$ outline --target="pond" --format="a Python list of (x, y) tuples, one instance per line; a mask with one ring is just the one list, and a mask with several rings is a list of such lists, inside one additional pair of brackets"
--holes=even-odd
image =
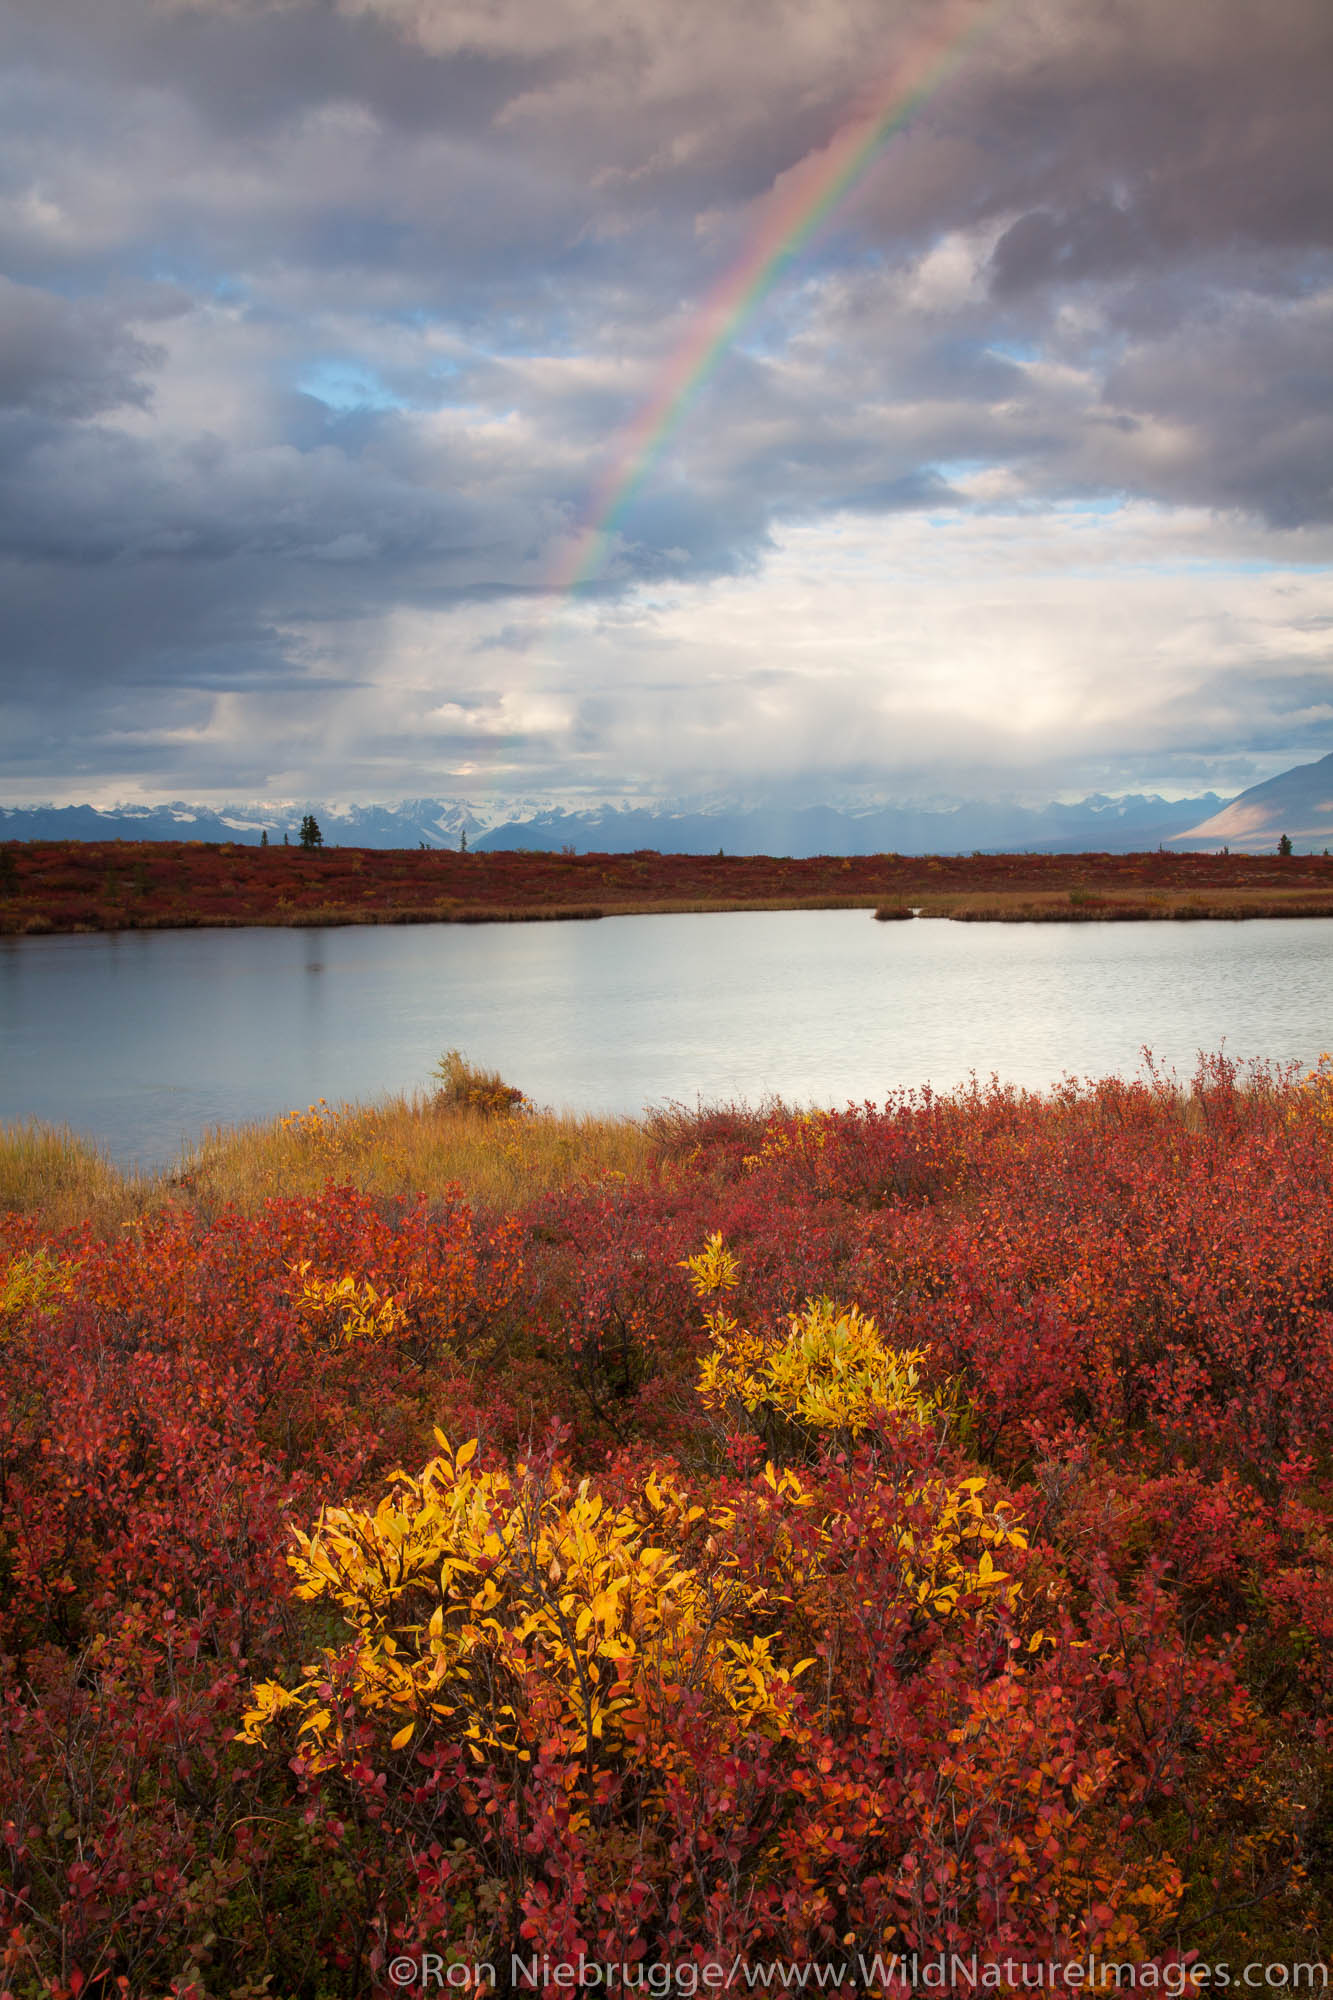
[(944, 1090), (977, 1075), (1042, 1088), (1067, 1075), (1135, 1074), (1144, 1048), (1186, 1078), (1201, 1052), (1312, 1065), (1326, 1043), (1333, 922), (1291, 920), (1018, 925), (873, 921), (867, 910), (665, 915), (515, 925), (168, 931), (0, 940), (0, 1118), (63, 1122), (101, 1142), (118, 1162), (163, 1167), (210, 1126), (266, 1117), (313, 1102), (363, 1099), (423, 1085), (446, 1047), (499, 1071), (540, 1103), (609, 1112), (740, 1098), (838, 1105), (925, 1084)]

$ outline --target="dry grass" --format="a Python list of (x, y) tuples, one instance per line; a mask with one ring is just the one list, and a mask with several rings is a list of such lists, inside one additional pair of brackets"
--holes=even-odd
[(436, 1066), (437, 1089), (368, 1105), (318, 1105), (273, 1120), (211, 1131), (168, 1172), (155, 1176), (120, 1172), (95, 1146), (66, 1130), (36, 1124), (0, 1126), (0, 1211), (23, 1213), (56, 1230), (88, 1222), (98, 1234), (109, 1235), (136, 1216), (174, 1198), (209, 1216), (230, 1205), (249, 1210), (271, 1196), (313, 1194), (331, 1181), (349, 1182), (373, 1196), (432, 1196), (457, 1186), (480, 1208), (512, 1209), (580, 1181), (643, 1178), (662, 1151), (659, 1137), (640, 1119), (585, 1116), (537, 1109), (496, 1073), (482, 1070), (451, 1049)]
[(169, 1200), (183, 1200), (207, 1216), (230, 1204), (247, 1210), (273, 1195), (315, 1193), (330, 1180), (350, 1182), (374, 1195), (436, 1195), (455, 1183), (481, 1208), (508, 1209), (581, 1180), (645, 1176), (658, 1148), (641, 1122), (538, 1112), (501, 1115), (421, 1097), (395, 1099), (371, 1106), (319, 1107), (270, 1122), (213, 1131), (170, 1172), (155, 1177), (120, 1172), (91, 1145), (69, 1132), (36, 1125), (0, 1127), (0, 1210), (29, 1214), (54, 1231), (88, 1222), (97, 1234), (109, 1236), (134, 1217)]
[(458, 923), (522, 923), (552, 920), (567, 921), (608, 917), (681, 914), (726, 914), (824, 909), (864, 909), (871, 906), (879, 892), (870, 889), (863, 893), (818, 893), (771, 896), (730, 897), (718, 896), (645, 897), (607, 900), (596, 906), (535, 908), (482, 906), (462, 911), (446, 920)]
[(962, 922), (1044, 922), (1077, 923), (1150, 920), (1169, 916), (1174, 912), (1165, 898), (1146, 899), (1130, 896), (1081, 896), (1076, 899), (1067, 892), (1054, 891), (1045, 893), (981, 894), (927, 899), (921, 911), (922, 917), (943, 917)]
[(72, 1229), (89, 1220), (99, 1233), (110, 1233), (142, 1212), (153, 1197), (154, 1182), (134, 1173), (121, 1173), (94, 1144), (67, 1129), (29, 1122), (0, 1125), (0, 1212), (31, 1214), (52, 1230)]
[(1333, 917), (1333, 896), (1298, 889), (1254, 892), (1224, 887), (1191, 891), (1177, 888), (1144, 892), (1082, 889), (1066, 890), (928, 894), (922, 898), (921, 916), (965, 922), (1034, 922), (1095, 923), (1165, 920), (1245, 920), (1288, 917)]
[(314, 1192), (332, 1178), (379, 1195), (435, 1194), (456, 1183), (480, 1206), (500, 1209), (520, 1206), (543, 1192), (590, 1178), (638, 1178), (647, 1172), (653, 1149), (647, 1130), (639, 1121), (526, 1111), (508, 1115), (419, 1095), (368, 1106), (319, 1106), (271, 1123), (211, 1133), (183, 1162), (174, 1179), (175, 1188), (205, 1212), (229, 1203), (247, 1208), (273, 1194)]

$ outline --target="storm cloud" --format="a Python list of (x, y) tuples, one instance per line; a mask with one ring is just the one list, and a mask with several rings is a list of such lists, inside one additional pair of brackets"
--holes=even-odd
[[(0, 31), (0, 789), (7, 798), (534, 793), (586, 797), (776, 784), (819, 795), (851, 782), (918, 797), (955, 790), (1230, 789), (1333, 747), (1328, 637), (1333, 617), (1333, 11), (1313, 0), (735, 0), (13, 0)], [(779, 209), (793, 219), (850, 125), (925, 79), (920, 103), (752, 305), (638, 461), (625, 441), (679, 373), (706, 304)], [(622, 492), (601, 557), (576, 592), (555, 595), (618, 468)]]

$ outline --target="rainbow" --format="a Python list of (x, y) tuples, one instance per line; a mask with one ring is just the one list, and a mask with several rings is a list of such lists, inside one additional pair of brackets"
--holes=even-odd
[(997, 0), (970, 0), (962, 6), (940, 5), (932, 32), (921, 37), (878, 89), (866, 110), (843, 126), (824, 153), (801, 163), (763, 209), (753, 238), (734, 266), (716, 284), (666, 365), (653, 392), (628, 427), (591, 499), (584, 524), (548, 585), (560, 597), (589, 582), (600, 567), (618, 525), (688, 409), (745, 323), (829, 214), (864, 175), (889, 140), (937, 90), (963, 59)]

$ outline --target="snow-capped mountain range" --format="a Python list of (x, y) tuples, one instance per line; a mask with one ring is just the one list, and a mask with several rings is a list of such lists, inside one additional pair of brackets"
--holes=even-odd
[(314, 813), (328, 846), (458, 848), (465, 834), (471, 848), (598, 851), (773, 853), (786, 855), (1003, 851), (1141, 851), (1163, 843), (1188, 846), (1192, 829), (1216, 816), (1228, 802), (1213, 793), (1172, 802), (1155, 795), (1091, 796), (1075, 804), (1022, 805), (968, 801), (798, 803), (777, 797), (761, 803), (723, 798), (642, 802), (628, 797), (573, 809), (540, 799), (412, 799), (389, 805), (289, 800), (206, 807), (181, 802), (159, 805), (0, 806), (0, 839), (164, 839), (257, 844), (266, 831), (270, 842), (296, 841), (304, 814)]

